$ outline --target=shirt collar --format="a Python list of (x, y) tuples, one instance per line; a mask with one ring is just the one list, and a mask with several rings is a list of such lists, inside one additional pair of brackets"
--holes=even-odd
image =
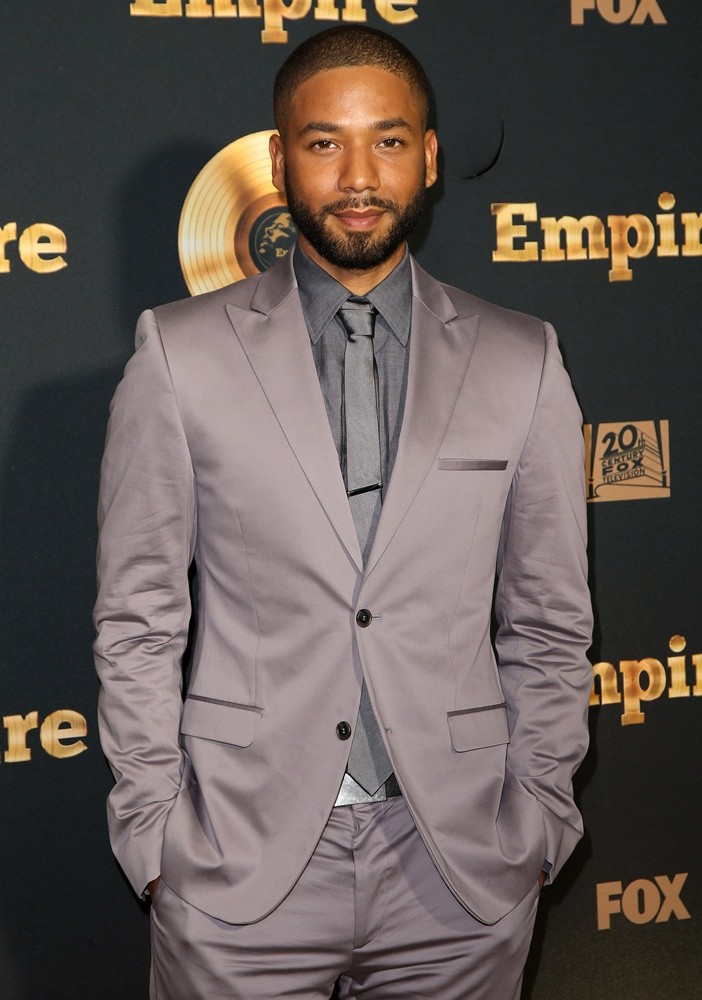
[[(297, 244), (293, 252), (293, 266), (297, 282), (304, 315), (312, 341), (316, 343), (343, 303), (353, 294), (307, 256)], [(412, 283), (409, 253), (406, 248), (403, 258), (390, 274), (364, 296), (374, 306), (396, 338), (406, 347), (410, 332)]]

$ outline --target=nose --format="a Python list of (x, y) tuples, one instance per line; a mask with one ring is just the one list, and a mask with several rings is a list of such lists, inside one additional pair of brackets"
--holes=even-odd
[(346, 149), (338, 182), (341, 191), (359, 193), (366, 191), (373, 191), (378, 189), (380, 183), (377, 168), (372, 151), (364, 147), (352, 145)]

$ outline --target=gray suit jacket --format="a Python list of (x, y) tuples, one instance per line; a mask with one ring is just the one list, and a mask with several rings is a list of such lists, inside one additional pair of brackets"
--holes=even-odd
[[(141, 316), (136, 349), (113, 401), (102, 473), (96, 659), (101, 682), (100, 718), (103, 747), (117, 778), (108, 807), (113, 849), (138, 893), (160, 872), (174, 891), (213, 916), (238, 924), (257, 920), (274, 908), (295, 882), (311, 855), (335, 801), (351, 743), (337, 738), (337, 723), (356, 719), (363, 675), (408, 807), (436, 865), (455, 895), (483, 922), (495, 922), (531, 890), (546, 858), (556, 874), (582, 833), (570, 780), (586, 749), (591, 615), (586, 580), (581, 418), (550, 327), (438, 283), (413, 263), (412, 334), (408, 393), (398, 454), (370, 557), (364, 570), (289, 260), (263, 275)], [(183, 703), (180, 667), (191, 615), (187, 575), (192, 558), (197, 562), (200, 600), (191, 682)], [(374, 615), (370, 627), (358, 628), (354, 614), (365, 607)], [(493, 598), (498, 625), (495, 656), (489, 633)]]

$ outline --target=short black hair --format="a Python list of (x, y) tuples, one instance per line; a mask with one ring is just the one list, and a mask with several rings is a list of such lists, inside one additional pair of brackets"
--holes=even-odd
[(279, 132), (283, 130), (294, 92), (304, 82), (321, 71), (352, 66), (374, 66), (384, 69), (406, 81), (420, 104), (424, 129), (428, 121), (431, 91), (427, 75), (416, 57), (399, 41), (385, 32), (365, 26), (348, 25), (331, 28), (314, 35), (299, 45), (287, 58), (276, 75), (274, 86), (274, 119)]

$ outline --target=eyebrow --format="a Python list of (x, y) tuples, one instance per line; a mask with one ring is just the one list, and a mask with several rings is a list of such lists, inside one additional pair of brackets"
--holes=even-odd
[[(343, 127), (339, 123), (320, 121), (311, 121), (298, 131), (298, 136), (301, 138), (308, 134), (318, 132), (333, 134), (337, 134), (343, 131)], [(396, 117), (377, 121), (372, 124), (371, 129), (374, 131), (384, 131), (399, 128), (412, 132), (412, 126), (403, 117)]]
[(401, 117), (388, 119), (379, 121), (374, 124), (374, 129), (377, 131), (391, 130), (397, 128), (402, 128), (412, 132), (412, 125)]
[(337, 133), (341, 131), (341, 126), (331, 122), (313, 121), (306, 124), (303, 128), (299, 130), (298, 134), (301, 138), (310, 133), (314, 132)]

